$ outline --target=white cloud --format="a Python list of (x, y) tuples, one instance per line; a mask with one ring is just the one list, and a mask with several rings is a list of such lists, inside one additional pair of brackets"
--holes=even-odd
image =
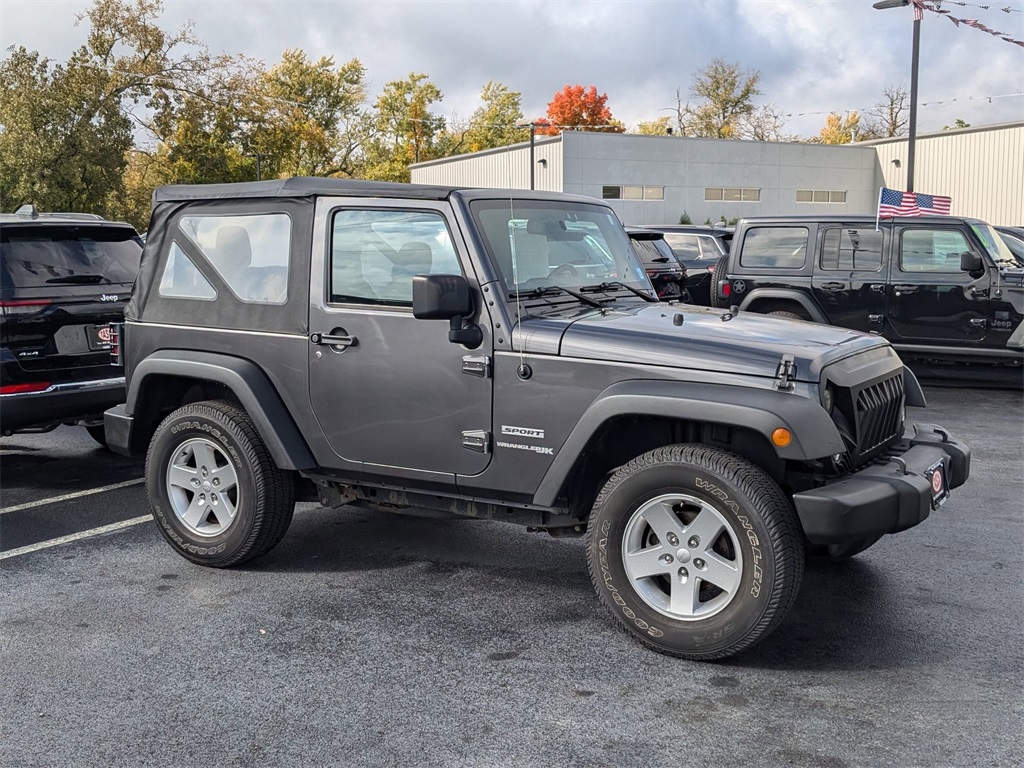
[[(762, 99), (790, 114), (788, 131), (812, 136), (824, 122), (824, 113), (871, 107), (887, 84), (909, 84), (912, 18), (909, 7), (877, 12), (868, 0), (378, 0), (374, 2), (286, 0), (166, 0), (162, 24), (171, 29), (193, 18), (196, 34), (216, 52), (243, 53), (273, 64), (287, 48), (302, 48), (312, 57), (331, 54), (340, 63), (357, 57), (365, 65), (373, 97), (390, 81), (418, 72), (427, 74), (446, 96), (436, 111), (467, 118), (479, 104), (480, 89), (491, 79), (521, 93), (526, 118), (542, 117), (554, 94), (566, 84), (596, 85), (617, 119), (631, 125), (669, 113), (659, 110), (674, 106), (678, 88), (686, 99), (693, 74), (715, 56), (762, 73)], [(1024, 97), (986, 98), (1024, 91), (1024, 49), (977, 30), (952, 24), (929, 12), (922, 23), (918, 130), (938, 130), (958, 117), (976, 125), (1024, 119)], [(85, 40), (85, 27), (74, 25), (75, 16), (91, 5), (81, 0), (0, 0), (0, 49), (19, 44), (61, 61)], [(994, 5), (991, 10), (947, 6), (964, 17), (970, 14), (1018, 39), (1024, 39), (1024, 13), (1000, 13)], [(997, 6), (1024, 10), (1024, 0), (1000, 0)]]

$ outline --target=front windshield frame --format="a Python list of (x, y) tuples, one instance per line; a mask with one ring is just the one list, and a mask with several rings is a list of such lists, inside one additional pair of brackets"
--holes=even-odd
[(996, 266), (1001, 269), (1010, 268), (1015, 269), (1024, 268), (1024, 264), (1017, 257), (1006, 245), (1001, 236), (987, 223), (973, 222), (969, 225), (982, 244), (986, 251), (994, 261)]
[(556, 289), (579, 290), (612, 283), (622, 283), (656, 296), (644, 267), (614, 211), (605, 205), (564, 200), (511, 199), (475, 199), (468, 207), (489, 258), (503, 285), (503, 292), (510, 298), (530, 292)]

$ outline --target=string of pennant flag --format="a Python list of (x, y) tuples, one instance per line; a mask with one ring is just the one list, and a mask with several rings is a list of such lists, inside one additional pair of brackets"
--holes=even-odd
[[(949, 19), (957, 28), (962, 24), (990, 34), (1012, 44), (1024, 47), (1024, 41), (1013, 38), (1007, 33), (996, 30), (973, 18), (966, 19), (954, 17), (948, 9), (942, 8), (939, 0), (928, 2), (924, 0), (911, 0), (914, 10), (915, 19), (921, 20), (924, 9)], [(1008, 6), (999, 10), (1009, 13), (1016, 10)], [(974, 7), (990, 10), (989, 6), (978, 5)], [(954, 3), (960, 5), (969, 5), (966, 3)]]

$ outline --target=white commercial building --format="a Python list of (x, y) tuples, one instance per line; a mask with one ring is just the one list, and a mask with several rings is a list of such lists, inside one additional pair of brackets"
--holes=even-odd
[[(626, 224), (677, 224), (684, 213), (695, 223), (757, 215), (875, 213), (880, 186), (905, 189), (907, 144), (906, 137), (843, 145), (725, 140), (567, 131), (556, 137), (538, 137), (533, 147), (528, 143), (412, 165), (412, 183), (528, 189), (532, 187), (606, 199)], [(918, 135), (915, 156), (915, 190), (952, 197), (952, 215), (972, 216), (1000, 225), (1024, 225), (1024, 122)]]

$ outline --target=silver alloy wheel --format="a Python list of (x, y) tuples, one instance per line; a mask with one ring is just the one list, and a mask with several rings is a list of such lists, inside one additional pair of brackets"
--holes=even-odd
[(634, 590), (650, 607), (662, 614), (676, 620), (699, 620), (709, 618), (724, 609), (738, 593), (743, 573), (743, 559), (736, 532), (722, 513), (707, 501), (687, 494), (676, 493), (659, 496), (647, 501), (633, 513), (626, 525), (621, 545), (624, 569)]
[(166, 478), (168, 494), (177, 519), (193, 534), (204, 537), (216, 536), (226, 531), (235, 519), (239, 501), (238, 477), (235, 469), (225, 452), (213, 442), (204, 438), (192, 438), (179, 445), (167, 467)]

